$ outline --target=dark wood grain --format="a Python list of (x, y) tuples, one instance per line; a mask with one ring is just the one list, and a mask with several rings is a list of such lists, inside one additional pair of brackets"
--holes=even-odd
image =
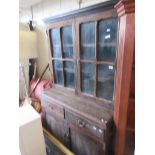
[(74, 20), (75, 19), (70, 19), (66, 20), (63, 20), (52, 23), (50, 23), (47, 25), (47, 29), (50, 29), (48, 30), (55, 28), (60, 28), (66, 26), (73, 26)]
[(51, 37), (50, 32), (51, 34), (51, 30), (47, 29), (46, 33), (47, 31), (47, 37), (49, 38), (48, 41), (48, 49), (49, 53), (48, 51), (49, 62), (49, 66), (51, 75), (51, 79), (54, 85), (55, 81), (54, 73), (53, 66), (53, 61), (51, 61), (51, 57), (53, 56), (53, 50)]
[[(112, 129), (111, 130), (113, 112), (108, 109), (104, 107), (100, 107), (99, 105), (94, 105), (93, 103), (90, 107), (90, 103), (88, 100), (79, 98), (72, 92), (68, 94), (63, 92), (63, 87), (61, 88), (57, 88), (46, 90), (41, 96), (41, 101), (42, 107), (46, 113), (44, 115), (46, 124), (46, 128), (57, 138), (66, 146), (72, 150), (72, 151), (78, 155), (84, 154), (85, 155), (89, 155), (93, 151), (95, 155), (100, 155), (101, 153), (105, 155), (109, 155), (109, 146), (112, 141), (111, 137)], [(76, 136), (74, 132), (76, 132), (79, 138), (75, 138)], [(81, 146), (82, 143), (86, 143), (82, 147)], [(81, 147), (81, 149), (78, 148)]]
[[(102, 151), (102, 155), (105, 155), (104, 150), (105, 152), (104, 148), (104, 144), (101, 145), (101, 148), (100, 145), (94, 140), (93, 140), (86, 136), (82, 134), (78, 131), (82, 131), (81, 130), (77, 130), (77, 127), (76, 129), (73, 125), (71, 128), (71, 134), (72, 150), (73, 152), (78, 155), (100, 155), (99, 153), (101, 153), (101, 149)], [(100, 148), (100, 152), (99, 152), (99, 148)]]
[[(63, 52), (64, 54), (63, 50), (64, 51), (63, 47), (62, 34), (62, 28), (60, 28), (60, 37), (61, 51), (61, 59), (65, 58), (64, 57)], [(66, 83), (66, 79), (64, 71), (64, 62), (62, 62), (62, 68), (63, 82), (64, 82), (63, 84), (65, 87)]]
[[(99, 35), (98, 31), (99, 33), (98, 22), (97, 20), (95, 23), (95, 59), (97, 62), (98, 54), (98, 46)], [(97, 84), (98, 74), (97, 65), (95, 65), (95, 75), (94, 88), (94, 95), (96, 98), (97, 90)]]
[[(104, 134), (105, 130), (104, 129), (97, 126), (92, 122), (88, 120), (85, 119), (79, 115), (76, 114), (68, 110), (65, 110), (65, 119), (69, 121), (68, 122), (75, 126), (81, 130), (85, 133), (88, 133), (86, 134), (93, 136), (91, 137), (96, 137), (93, 139), (99, 139), (101, 143), (104, 143), (105, 141), (104, 142), (105, 138), (104, 140), (105, 134), (104, 136), (105, 132)], [(101, 133), (97, 130), (102, 130), (102, 133)]]
[(88, 63), (99, 64), (103, 64), (110, 65), (114, 66), (115, 64), (115, 63), (107, 61), (103, 61), (89, 60), (80, 60), (80, 62), (84, 63)]
[[(45, 92), (41, 96), (47, 100), (47, 101), (51, 102), (51, 101), (61, 105), (62, 106), (64, 106), (72, 111), (81, 115), (87, 119), (91, 120), (96, 123), (99, 127), (104, 128), (102, 127), (107, 125), (106, 124), (105, 122), (107, 122), (111, 120), (113, 115), (113, 111), (107, 108), (96, 105), (92, 103), (90, 103), (90, 101), (86, 99), (82, 99), (77, 96), (73, 93), (71, 92), (67, 94), (66, 91), (64, 94), (64, 88), (59, 89), (53, 88), (55, 89), (51, 89)], [(104, 121), (103, 123), (101, 120), (102, 118)], [(69, 94), (71, 93), (72, 95)]]
[(50, 115), (47, 114), (46, 117), (47, 122), (47, 126), (48, 132), (49, 130), (51, 134), (52, 134), (60, 141), (66, 146), (69, 148), (70, 148), (70, 147), (69, 143), (67, 143), (68, 141), (65, 136), (69, 131), (69, 128), (67, 127), (67, 123), (64, 122), (66, 121), (56, 117), (54, 117)]
[[(47, 21), (48, 34), (52, 28), (61, 28), (65, 26), (72, 26), (73, 38), (73, 48), (74, 50), (73, 59), (63, 58), (53, 58), (50, 49), (49, 50), (51, 55), (50, 57), (50, 61), (57, 60), (61, 60), (62, 62), (69, 61), (74, 62), (75, 78), (75, 91), (68, 88), (59, 87), (57, 84), (51, 89), (45, 92), (42, 96), (44, 102), (55, 103), (53, 104), (58, 105), (65, 111), (69, 111), (73, 115), (69, 117), (64, 111), (63, 115), (64, 119), (68, 125), (67, 130), (70, 130), (69, 138), (72, 138), (73, 143), (75, 148), (77, 147), (81, 140), (88, 141), (88, 146), (91, 147), (91, 143), (99, 144), (105, 142), (105, 146), (101, 146), (93, 149), (100, 154), (108, 154), (108, 151), (104, 152), (102, 148), (106, 147), (106, 150), (111, 150), (113, 153), (113, 138), (114, 134), (112, 134), (108, 131), (112, 131), (111, 122), (113, 118), (113, 112), (114, 114), (114, 120), (116, 132), (115, 143), (115, 151), (116, 155), (124, 155), (126, 148), (126, 142), (130, 136), (126, 136), (134, 132), (134, 105), (135, 107), (134, 100), (135, 93), (134, 78), (134, 71), (135, 65), (133, 65), (134, 53), (133, 55), (134, 47), (134, 1), (126, 0), (122, 0), (116, 5), (116, 9), (113, 9), (113, 5), (116, 4), (116, 1), (110, 2), (105, 3), (104, 7), (95, 7), (99, 10), (92, 8), (92, 10), (86, 9), (75, 12), (74, 11), (67, 15), (58, 16), (61, 18), (54, 18)], [(108, 61), (97, 61), (98, 49), (98, 40), (99, 35), (97, 23), (104, 19), (113, 18), (117, 17), (119, 15), (119, 25), (117, 55), (117, 63)], [(114, 100), (111, 101), (104, 99), (96, 97), (98, 73), (97, 74), (98, 69), (97, 68), (99, 64), (103, 64), (110, 65), (116, 67), (116, 72), (114, 96)], [(96, 33), (95, 60), (80, 60), (81, 44), (81, 24), (88, 22), (96, 22)], [(95, 65), (95, 78), (94, 85), (95, 91), (93, 95), (88, 94), (81, 92), (81, 63), (90, 63)], [(55, 108), (52, 110), (47, 111), (47, 116), (54, 117), (61, 117), (61, 109), (59, 112), (59, 108)], [(101, 129), (105, 131), (104, 136), (102, 141), (98, 134), (91, 131), (92, 124)], [(77, 124), (77, 119), (76, 118), (80, 119), (90, 125), (90, 129), (86, 127), (81, 129)], [(72, 133), (76, 133), (78, 136), (83, 137), (76, 142), (75, 138)], [(87, 148), (81, 148), (83, 153), (91, 155), (91, 151), (88, 153), (85, 149)], [(61, 37), (61, 46), (62, 44), (62, 35)], [(52, 49), (52, 44), (50, 44), (50, 48)], [(63, 55), (63, 46), (61, 51)], [(105, 121), (101, 122), (102, 118)], [(108, 145), (111, 141), (111, 145)], [(65, 83), (65, 76), (64, 81)]]

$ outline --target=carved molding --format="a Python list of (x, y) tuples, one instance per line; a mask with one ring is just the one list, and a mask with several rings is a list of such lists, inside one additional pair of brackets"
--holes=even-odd
[(133, 13), (135, 12), (135, 1), (133, 0), (120, 0), (114, 7), (117, 11), (119, 17), (120, 17), (126, 14)]

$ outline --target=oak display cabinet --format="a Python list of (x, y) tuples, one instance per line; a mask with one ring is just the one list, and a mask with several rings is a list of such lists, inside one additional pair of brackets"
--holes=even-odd
[(114, 8), (116, 1), (112, 1), (71, 12), (65, 15), (54, 18), (46, 19), (48, 39), (49, 44), (50, 64), (51, 75), (53, 80), (54, 85), (53, 88), (45, 91), (41, 94), (41, 98), (43, 115), (43, 123), (45, 127), (49, 131), (73, 152), (77, 155), (109, 155), (113, 154), (113, 115), (114, 103), (113, 105), (114, 98), (115, 74), (116, 56), (118, 21), (117, 14)]

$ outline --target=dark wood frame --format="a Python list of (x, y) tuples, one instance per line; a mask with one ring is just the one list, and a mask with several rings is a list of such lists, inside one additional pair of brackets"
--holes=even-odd
[[(103, 121), (92, 116), (87, 113), (83, 107), (84, 112), (79, 110), (75, 108), (74, 107), (75, 104), (79, 106), (83, 104), (82, 102), (85, 102), (89, 100), (82, 100), (84, 99), (76, 100), (74, 102), (74, 98), (78, 98), (74, 93), (71, 98), (68, 97), (71, 95), (63, 93), (65, 91), (61, 91), (66, 88), (63, 88), (59, 89), (52, 89), (44, 94), (41, 95), (42, 105), (42, 109), (44, 112), (44, 117), (43, 115), (44, 121), (44, 127), (46, 127), (50, 131), (50, 126), (51, 126), (49, 121), (47, 121), (49, 116), (54, 118), (54, 119), (62, 121), (62, 122), (66, 127), (64, 132), (64, 128), (62, 129), (62, 133), (64, 133), (65, 138), (64, 136), (63, 142), (68, 140), (69, 148), (72, 149), (71, 133), (69, 132), (74, 131), (76, 132), (90, 141), (92, 141), (96, 143), (98, 148), (98, 154), (104, 154), (108, 155), (109, 153), (109, 147), (110, 147), (112, 151), (112, 147), (109, 145), (113, 142), (112, 141), (110, 134), (112, 133), (112, 125), (113, 127), (112, 114), (113, 112), (108, 109), (105, 109), (103, 106), (102, 108), (104, 116), (103, 117)], [(86, 124), (90, 124), (86, 127), (79, 127), (77, 120), (80, 120)], [(62, 94), (58, 96), (64, 101), (64, 102), (59, 100), (60, 99), (54, 99), (53, 97), (57, 96), (59, 94), (52, 94), (55, 92), (58, 92)], [(101, 129), (103, 132), (101, 136), (98, 132), (98, 135), (97, 133), (98, 129)], [(89, 111), (96, 111), (97, 105), (96, 105)], [(67, 99), (72, 105), (68, 106), (65, 102), (66, 100)], [(97, 129), (96, 131), (92, 132), (92, 128), (94, 125)], [(68, 98), (65, 99), (65, 96)], [(67, 138), (65, 135), (68, 135)], [(50, 91), (54, 91), (53, 93)], [(90, 104), (89, 102), (86, 104)], [(49, 95), (51, 94), (52, 96)], [(53, 128), (52, 131), (54, 130)], [(89, 147), (89, 142), (88, 145)]]
[[(61, 15), (50, 18), (44, 20), (46, 24), (62, 21), (73, 19), (76, 17), (84, 16), (86, 15), (90, 15), (91, 13), (95, 14), (103, 11), (104, 10), (108, 10), (113, 9), (113, 7), (117, 2), (117, 5), (115, 6), (115, 10), (116, 8), (119, 19), (119, 30), (118, 35), (119, 33), (117, 52), (116, 74), (115, 77), (114, 100), (114, 104), (108, 103), (110, 104), (103, 104), (106, 103), (101, 100), (94, 98), (89, 97), (78, 94), (78, 92), (74, 92), (77, 94), (81, 97), (88, 98), (88, 100), (93, 101), (99, 104), (99, 105), (103, 105), (109, 108), (114, 110), (114, 122), (116, 130), (115, 147), (115, 154), (118, 155), (123, 155), (125, 147), (126, 131), (127, 119), (128, 115), (127, 114), (130, 94), (129, 93), (131, 77), (132, 65), (133, 58), (134, 54), (133, 55), (134, 47), (134, 16), (135, 8), (134, 10), (135, 5), (134, 0), (120, 0), (119, 2), (114, 0), (115, 1), (109, 1), (104, 3), (74, 11)], [(52, 68), (50, 66), (51, 70), (52, 72)], [(46, 28), (49, 30), (49, 27)]]
[[(100, 105), (104, 105), (109, 108), (113, 109), (113, 101), (108, 100), (103, 98), (97, 97), (96, 98), (97, 82), (97, 66), (99, 65), (95, 65), (95, 70), (96, 76), (94, 84), (95, 85), (94, 90), (95, 88), (94, 95), (92, 95), (86, 94), (81, 92), (81, 88), (80, 75), (81, 75), (80, 70), (80, 63), (78, 62), (87, 62), (97, 64), (109, 64), (115, 67), (116, 62), (99, 61), (95, 60), (94, 61), (88, 60), (80, 60), (80, 24), (84, 22), (89, 22), (91, 21), (96, 22), (96, 28), (98, 28), (98, 24), (100, 20), (105, 19), (112, 18), (116, 18), (117, 16), (116, 12), (112, 7), (111, 9), (103, 11), (99, 10), (93, 14), (87, 15), (83, 17), (76, 17), (76, 20), (74, 17), (75, 15), (70, 18), (63, 18), (62, 21), (58, 21), (48, 24), (47, 28), (49, 40), (49, 51), (51, 52), (52, 47), (51, 38), (49, 35), (50, 29), (55, 28), (60, 28), (66, 26), (72, 26), (73, 34), (73, 47), (74, 55), (72, 60), (74, 61), (75, 79), (75, 89), (76, 90), (65, 87), (69, 90), (71, 90), (81, 97), (90, 99), (91, 100), (92, 100)], [(57, 58), (53, 58), (51, 54), (52, 53), (49, 53), (50, 57), (50, 62), (56, 59), (59, 60), (65, 61), (66, 60), (70, 60), (72, 59)], [(54, 64), (50, 63), (50, 67), (52, 71), (52, 76), (54, 80), (54, 84), (55, 83), (55, 79), (53, 71), (53, 65)], [(96, 29), (96, 44), (98, 41), (98, 29)], [(56, 87), (62, 87), (59, 85), (55, 84)], [(95, 50), (98, 51), (97, 45)], [(63, 69), (63, 77), (64, 75), (64, 67)], [(96, 56), (97, 58), (97, 54), (96, 52)]]
[[(52, 78), (54, 81), (55, 84), (55, 77), (54, 73), (53, 62), (54, 60), (58, 60), (62, 61), (62, 71), (64, 83), (63, 84), (65, 87), (65, 81), (64, 66), (64, 61), (70, 61), (74, 63), (74, 73), (76, 73), (75, 68), (76, 70), (75, 63), (76, 65), (75, 58), (75, 52), (73, 52), (74, 56), (73, 54), (73, 58), (64, 58), (63, 56), (63, 52), (62, 37), (62, 27), (66, 26), (70, 26), (72, 27), (73, 41), (73, 51), (75, 51), (75, 44), (74, 40), (75, 42), (74, 36), (75, 38), (74, 20), (74, 19), (68, 19), (70, 20), (61, 21), (54, 23), (48, 25), (48, 31), (47, 29), (48, 35), (49, 40), (48, 38), (49, 55), (50, 63), (50, 68), (52, 72)], [(62, 54), (61, 52), (61, 58), (54, 58), (52, 55), (53, 51), (52, 50), (52, 43), (50, 33), (51, 29), (53, 29), (54, 28), (59, 28), (60, 30), (60, 36), (61, 50)], [(68, 88), (69, 90), (73, 90), (72, 88)], [(76, 84), (75, 82), (75, 86), (76, 88)], [(58, 86), (62, 87), (59, 85), (58, 85)]]
[[(116, 18), (117, 16), (117, 15), (114, 9), (110, 9), (102, 12), (89, 15), (82, 17), (80, 17), (76, 18), (76, 30), (77, 30), (76, 34), (77, 38), (76, 47), (78, 56), (77, 57), (78, 61), (82, 62), (86, 62), (95, 64), (109, 64), (115, 66), (115, 63), (111, 62), (102, 61), (92, 60), (80, 60), (80, 34), (80, 24), (88, 22), (96, 22), (96, 27), (98, 28), (98, 24), (100, 20), (105, 19), (112, 18)], [(96, 97), (97, 81), (97, 65), (95, 67), (96, 76), (94, 84), (95, 84), (95, 95), (91, 95), (82, 93), (81, 90), (81, 80), (79, 75), (78, 78), (78, 95), (87, 98), (91, 98), (89, 99), (93, 100), (99, 104), (104, 104), (106, 106), (113, 108), (113, 101), (107, 100), (103, 98)], [(78, 70), (78, 74), (81, 75), (80, 72), (80, 67), (81, 69), (80, 62), (77, 68)], [(96, 43), (97, 45), (98, 37), (98, 32), (96, 34)], [(97, 47), (99, 46), (96, 46), (96, 59), (97, 57), (98, 51)], [(97, 28), (96, 31), (98, 31), (99, 30)]]
[(90, 6), (83, 8), (68, 12), (69, 13), (66, 13), (58, 15), (48, 18), (43, 19), (43, 20), (46, 24), (50, 24), (58, 21), (66, 20), (77, 17), (88, 15), (93, 14), (98, 12), (102, 12), (104, 9), (104, 11), (108, 10), (113, 9), (115, 4), (117, 4), (118, 0), (112, 0), (110, 1), (109, 1), (102, 3), (91, 6)]

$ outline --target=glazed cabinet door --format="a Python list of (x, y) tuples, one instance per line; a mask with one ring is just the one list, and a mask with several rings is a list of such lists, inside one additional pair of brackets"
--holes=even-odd
[(115, 67), (116, 54), (117, 38), (117, 32), (118, 20), (114, 10), (109, 10), (104, 12), (97, 14), (80, 17), (76, 19), (76, 25), (77, 47), (78, 55), (77, 53), (78, 61), (78, 75), (79, 73), (78, 81), (79, 85), (78, 86), (78, 92), (84, 94), (93, 98), (100, 98), (100, 99), (108, 102), (112, 102), (113, 100), (114, 85)]
[(94, 140), (87, 136), (83, 134), (74, 128), (70, 128), (70, 132), (71, 144), (71, 148), (72, 152), (73, 152), (77, 155), (105, 155), (104, 150), (104, 145), (99, 143), (95, 140)]
[(50, 61), (51, 65), (50, 65), (52, 72), (52, 76), (55, 84), (69, 88), (75, 90), (76, 88), (76, 65), (75, 61), (76, 63), (75, 40), (75, 27), (74, 20), (72, 19), (69, 20), (61, 21), (54, 23), (50, 24), (48, 28), (49, 43), (50, 51)]

